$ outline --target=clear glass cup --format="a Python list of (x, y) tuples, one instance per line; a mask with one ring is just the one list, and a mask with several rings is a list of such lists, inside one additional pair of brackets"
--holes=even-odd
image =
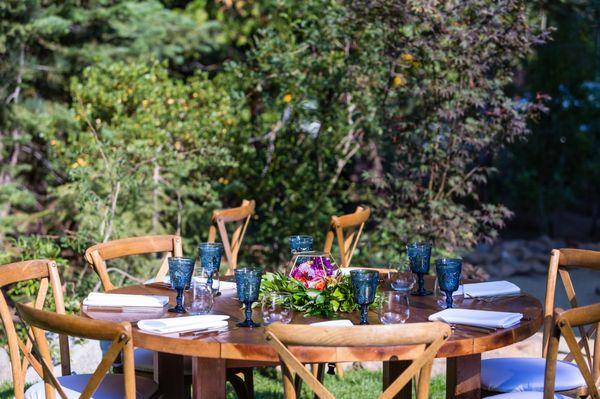
[(204, 284), (211, 287), (212, 291), (215, 296), (219, 294), (220, 283), (219, 274), (217, 270), (201, 267), (197, 269), (196, 274), (193, 280), (195, 283)]
[(292, 296), (288, 293), (272, 292), (263, 296), (262, 301), (262, 314), (265, 324), (270, 324), (276, 322), (280, 322), (283, 324), (287, 324), (291, 322), (293, 316), (292, 301)]
[(389, 268), (393, 268), (398, 272), (391, 275), (391, 286), (393, 290), (398, 292), (405, 293), (409, 293), (413, 288), (416, 282), (415, 274), (411, 272), (410, 265), (408, 262), (402, 262), (393, 266)]
[(190, 310), (191, 313), (200, 314), (206, 314), (210, 312), (213, 306), (214, 302), (214, 297), (213, 292), (210, 286), (204, 283), (195, 282), (192, 287), (192, 302)]
[(379, 309), (379, 319), (382, 324), (398, 324), (405, 323), (410, 316), (409, 292), (386, 291), (382, 293), (381, 303)]

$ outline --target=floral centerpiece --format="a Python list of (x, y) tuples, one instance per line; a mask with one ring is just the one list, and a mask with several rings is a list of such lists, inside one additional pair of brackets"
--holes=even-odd
[[(310, 280), (303, 282), (300, 280), (282, 273), (267, 273), (262, 277), (261, 288), (261, 295), (272, 292), (285, 292), (291, 294), (292, 298), (292, 308), (297, 311), (305, 313), (305, 316), (323, 316), (329, 318), (333, 318), (337, 312), (351, 312), (359, 308), (353, 297), (352, 285), (349, 276), (345, 276), (340, 273), (335, 273), (330, 276), (323, 276), (318, 281)], [(300, 277), (304, 279), (308, 278), (309, 271), (305, 272)], [(320, 272), (315, 271), (315, 275), (320, 274)]]
[(314, 252), (302, 252), (294, 255), (292, 259), (292, 267), (290, 273), (290, 277), (302, 283), (305, 288), (323, 290), (327, 284), (327, 279), (333, 277), (337, 270), (335, 262), (328, 253)]

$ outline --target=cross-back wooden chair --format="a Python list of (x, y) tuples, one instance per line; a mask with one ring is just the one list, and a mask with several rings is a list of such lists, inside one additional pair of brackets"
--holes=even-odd
[(162, 282), (168, 271), (168, 258), (172, 256), (182, 257), (182, 242), (181, 237), (174, 235), (156, 235), (154, 236), (145, 236), (120, 239), (94, 245), (88, 248), (85, 252), (86, 261), (91, 265), (93, 269), (98, 275), (100, 279), (104, 290), (109, 291), (115, 288), (109, 276), (110, 269), (107, 268), (106, 261), (114, 259), (128, 256), (159, 253), (166, 253), (166, 254), (153, 281)]
[[(558, 362), (559, 343), (563, 336), (571, 353), (585, 381), (587, 391), (584, 395), (593, 399), (600, 399), (599, 389), (600, 379), (600, 342), (597, 338), (597, 333), (600, 322), (600, 303), (595, 304), (566, 310), (558, 308), (554, 311), (553, 323), (549, 334), (548, 345), (546, 349), (546, 362), (543, 392), (517, 392), (498, 395), (489, 398), (498, 399), (568, 399), (567, 395), (555, 395), (556, 369)], [(574, 328), (580, 329), (587, 326), (595, 327), (596, 336), (593, 355), (589, 359), (582, 351), (582, 347), (575, 336)]]
[[(12, 313), (9, 308), (7, 300), (2, 292), (2, 288), (15, 283), (32, 280), (39, 280), (39, 288), (35, 299), (31, 304), (41, 310), (48, 296), (49, 287), (52, 287), (52, 294), (57, 313), (65, 314), (63, 294), (56, 263), (51, 260), (40, 259), (13, 263), (0, 266), (0, 317), (7, 337), (13, 382), (15, 399), (20, 399), (24, 398), (25, 376), (27, 368), (31, 365), (40, 376), (43, 372), (40, 362), (31, 354), (32, 342), (29, 338), (24, 342), (19, 336), (15, 327)], [(70, 368), (67, 361), (69, 357), (67, 337), (62, 335), (58, 337), (61, 350), (62, 359), (61, 363), (63, 375), (70, 374)]]
[(333, 399), (334, 397), (324, 386), (294, 355), (290, 350), (290, 346), (314, 346), (335, 347), (339, 346), (350, 347), (414, 345), (421, 348), (410, 352), (410, 358), (404, 359), (404, 355), (398, 354), (403, 360), (412, 360), (410, 366), (380, 395), (381, 399), (392, 399), (414, 377), (418, 379), (417, 388), (417, 399), (426, 399), (428, 395), (429, 384), (433, 360), (441, 347), (451, 335), (451, 329), (449, 325), (438, 322), (432, 323), (419, 323), (400, 325), (377, 325), (361, 326), (356, 328), (321, 326), (299, 325), (274, 323), (266, 327), (265, 337), (268, 342), (279, 355), (283, 375), (284, 393), (286, 399), (295, 399), (297, 395), (294, 385), (295, 375), (299, 376), (314, 392), (320, 399)]
[[(255, 201), (243, 200), (241, 206), (234, 208), (213, 211), (208, 236), (208, 242), (215, 242), (218, 231), (223, 247), (228, 266), (226, 274), (231, 276), (234, 270), (237, 266), (238, 253), (251, 218), (254, 214), (255, 206)], [(233, 223), (234, 227), (230, 238), (228, 234), (226, 224)]]
[[(119, 323), (89, 319), (77, 316), (64, 315), (35, 308), (18, 302), (16, 306), (22, 320), (29, 325), (33, 345), (27, 352), (27, 357), (38, 363), (35, 368), (44, 381), (30, 387), (25, 394), (26, 398), (42, 398), (53, 399), (56, 393), (62, 399), (78, 397), (84, 399), (93, 398), (121, 398), (132, 399), (151, 398), (158, 392), (158, 386), (151, 379), (135, 376), (133, 349), (133, 342), (130, 323), (126, 322)], [(110, 346), (93, 374), (56, 377), (53, 372), (52, 361), (47, 340), (44, 331), (54, 332), (63, 335), (91, 339), (112, 341)], [(112, 364), (122, 351), (123, 355), (123, 374), (107, 374)]]
[(326, 236), (324, 252), (330, 253), (333, 245), (334, 239), (337, 238), (337, 243), (339, 248), (340, 258), (339, 267), (349, 267), (355, 250), (360, 239), (364, 226), (370, 215), (371, 211), (369, 207), (363, 207), (359, 206), (354, 213), (341, 216), (332, 216), (329, 229)]
[[(548, 269), (544, 314), (542, 358), (512, 358), (486, 359), (482, 361), (482, 386), (486, 392), (507, 392), (529, 390), (542, 390), (544, 381), (545, 359), (548, 355), (549, 345), (554, 327), (554, 311), (558, 279), (562, 281), (567, 297), (572, 308), (577, 308), (579, 305), (570, 272), (574, 269), (584, 269), (600, 271), (600, 252), (596, 251), (576, 249), (554, 249), (551, 254)], [(555, 369), (557, 391), (570, 395), (588, 395), (585, 380), (573, 362), (575, 355), (571, 350), (565, 358), (559, 361)], [(590, 337), (596, 333), (598, 325), (591, 325), (587, 329), (582, 325), (577, 325), (580, 336), (578, 344), (589, 362), (593, 357), (590, 346)], [(498, 376), (505, 376), (507, 372), (516, 375), (512, 378), (501, 380)]]

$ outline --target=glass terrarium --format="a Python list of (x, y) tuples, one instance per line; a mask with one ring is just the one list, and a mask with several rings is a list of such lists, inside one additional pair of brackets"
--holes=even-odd
[(335, 275), (338, 269), (337, 265), (330, 253), (314, 251), (309, 251), (305, 252), (299, 252), (292, 254), (290, 276), (299, 281), (307, 288), (316, 289), (321, 289), (325, 286), (327, 278)]

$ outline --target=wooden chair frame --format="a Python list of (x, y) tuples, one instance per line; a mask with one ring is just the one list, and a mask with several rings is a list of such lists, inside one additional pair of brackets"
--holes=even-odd
[(365, 223), (368, 219), (371, 212), (370, 208), (358, 206), (354, 213), (341, 216), (332, 216), (329, 229), (327, 233), (323, 252), (330, 253), (333, 245), (334, 238), (337, 238), (337, 242), (339, 247), (340, 257), (339, 267), (349, 267), (354, 253), (360, 239)]
[[(557, 278), (559, 275), (565, 289), (570, 304), (572, 308), (578, 307), (575, 289), (568, 269), (577, 268), (584, 268), (600, 271), (600, 252), (587, 250), (573, 249), (554, 249), (552, 253), (549, 265), (544, 312), (543, 347), (543, 356), (546, 357), (551, 334), (554, 327), (553, 312), (555, 301)], [(589, 343), (589, 336), (594, 333), (597, 327), (594, 325), (587, 330), (582, 326), (577, 326), (581, 336), (579, 344), (584, 350), (588, 359), (590, 359), (591, 355)], [(570, 354), (563, 360), (569, 362), (574, 360), (574, 355)]]
[[(255, 201), (243, 200), (240, 207), (213, 211), (208, 236), (208, 242), (215, 242), (218, 231), (224, 250), (228, 266), (226, 275), (232, 275), (234, 270), (237, 266), (238, 254), (249, 223), (251, 218), (254, 214), (255, 206)], [(226, 223), (234, 223), (234, 229), (230, 238), (227, 231)]]
[[(19, 282), (31, 280), (40, 280), (40, 285), (35, 300), (30, 304), (38, 309), (42, 309), (47, 298), (49, 287), (51, 287), (57, 313), (61, 314), (65, 313), (63, 293), (59, 275), (56, 264), (53, 260), (40, 259), (13, 263), (0, 266), (0, 288)], [(42, 363), (30, 353), (34, 343), (30, 337), (24, 342), (18, 335), (16, 331), (13, 318), (6, 299), (0, 289), (0, 316), (7, 336), (15, 398), (23, 399), (25, 390), (25, 375), (29, 364), (41, 377), (43, 373)], [(71, 373), (69, 359), (68, 337), (59, 334), (59, 344), (61, 352), (61, 364), (63, 376)], [(21, 352), (24, 357), (21, 359)]]
[(158, 282), (162, 282), (168, 271), (168, 258), (172, 256), (178, 257), (183, 256), (181, 237), (174, 235), (156, 235), (154, 236), (145, 236), (120, 239), (98, 244), (88, 248), (85, 253), (85, 259), (92, 267), (99, 277), (105, 291), (109, 291), (115, 288), (109, 277), (109, 269), (107, 268), (106, 261), (127, 256), (165, 252), (166, 256), (161, 260), (161, 265), (154, 279)]
[[(587, 390), (586, 395), (594, 399), (600, 399), (598, 385), (600, 382), (600, 342), (598, 339), (597, 331), (600, 326), (600, 303), (566, 310), (557, 308), (554, 313), (554, 324), (549, 339), (546, 359), (546, 366), (544, 390), (544, 399), (554, 399), (554, 394), (555, 378), (559, 344), (561, 336), (565, 338), (571, 354), (577, 365), (586, 383)], [(576, 327), (581, 330), (586, 325), (591, 325), (595, 327), (596, 335), (593, 357), (586, 357), (582, 352), (581, 342), (578, 342), (572, 328)]]
[(315, 346), (334, 347), (387, 346), (412, 345), (418, 346), (418, 350), (410, 352), (409, 359), (413, 361), (404, 372), (384, 390), (379, 399), (391, 399), (413, 378), (417, 378), (417, 399), (426, 399), (428, 395), (429, 384), (433, 361), (438, 351), (451, 335), (451, 329), (449, 325), (438, 322), (432, 323), (418, 323), (403, 325), (377, 325), (356, 327), (350, 330), (346, 327), (313, 326), (305, 325), (285, 325), (278, 323), (273, 324), (266, 327), (265, 338), (278, 354), (281, 362), (284, 387), (284, 394), (286, 399), (295, 399), (297, 395), (294, 382), (295, 376), (299, 376), (314, 392), (320, 399), (334, 399), (334, 397), (312, 373), (293, 355), (288, 346)]
[(96, 369), (89, 379), (80, 396), (81, 399), (89, 399), (98, 388), (103, 379), (118, 356), (123, 352), (123, 366), (125, 395), (125, 399), (136, 399), (136, 394), (133, 345), (130, 323), (126, 322), (118, 323), (88, 319), (82, 317), (59, 314), (39, 309), (23, 304), (17, 303), (16, 306), (22, 320), (29, 325), (33, 335), (32, 340), (33, 344), (29, 356), (39, 359), (42, 370), (41, 376), (44, 381), (46, 398), (55, 398), (55, 389), (62, 399), (68, 399), (60, 383), (53, 373), (52, 362), (44, 331), (49, 331), (64, 335), (90, 339), (112, 341), (110, 346)]

